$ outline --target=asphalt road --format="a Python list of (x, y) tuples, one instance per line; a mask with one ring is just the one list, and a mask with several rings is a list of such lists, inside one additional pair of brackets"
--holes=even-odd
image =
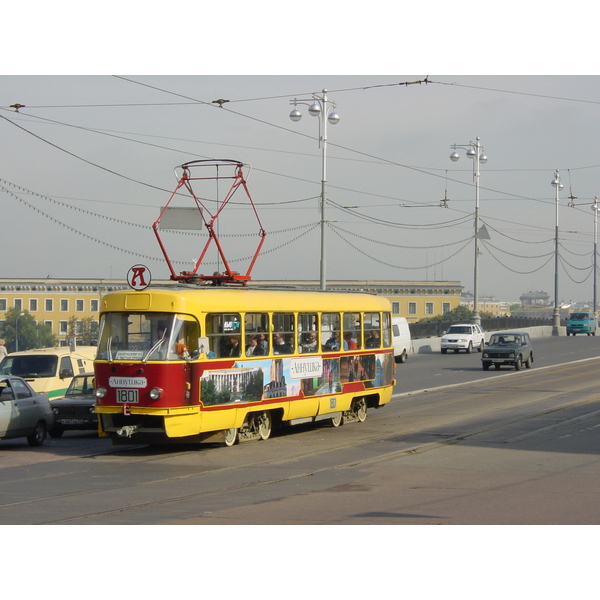
[(204, 446), (114, 448), (109, 441), (89, 434), (67, 434), (61, 439), (48, 439), (42, 448), (29, 448), (24, 440), (0, 440), (0, 524), (110, 525), (169, 524), (287, 525), (510, 524), (600, 524), (600, 375), (599, 338), (565, 338), (536, 339), (536, 361), (532, 370), (482, 372), (479, 354), (417, 355), (398, 367), (394, 401), (380, 410), (371, 410), (365, 423), (352, 423), (336, 429), (322, 426), (295, 427), (264, 442), (247, 442), (231, 448)]
[[(92, 434), (66, 433), (62, 439), (48, 439), (41, 448), (30, 448), (24, 440), (0, 440), (0, 526), (4, 550), (5, 592), (21, 592), (29, 582), (43, 582), (66, 598), (81, 597), (83, 574), (96, 583), (100, 593), (123, 592), (153, 600), (180, 594), (218, 593), (233, 586), (261, 587), (261, 597), (281, 598), (283, 584), (303, 577), (315, 598), (413, 595), (419, 598), (510, 597), (593, 597), (596, 587), (595, 535), (600, 518), (600, 378), (599, 339), (577, 337), (536, 340), (536, 361), (532, 370), (482, 372), (479, 355), (417, 355), (398, 367), (394, 400), (383, 409), (370, 411), (366, 421), (338, 427), (297, 427), (263, 442), (249, 442), (234, 447), (120, 448)], [(534, 525), (538, 527), (431, 527), (427, 525)], [(188, 525), (184, 527), (126, 527), (122, 525)], [(9, 527), (27, 524), (48, 524), (53, 528)], [(260, 525), (301, 525), (305, 527), (264, 527)], [(113, 525), (118, 527), (84, 527), (80, 525)], [(558, 524), (576, 527), (539, 527)]]

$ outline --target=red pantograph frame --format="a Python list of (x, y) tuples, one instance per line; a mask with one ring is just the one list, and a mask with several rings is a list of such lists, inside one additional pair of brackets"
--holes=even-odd
[[(170, 271), (172, 280), (185, 282), (196, 281), (205, 281), (217, 285), (232, 283), (244, 285), (251, 279), (250, 275), (265, 240), (266, 234), (247, 186), (243, 171), (244, 164), (238, 161), (225, 159), (191, 161), (180, 166), (183, 172), (174, 191), (152, 227)], [(158, 231), (160, 221), (172, 200), (181, 188), (185, 188), (193, 199), (201, 215), (202, 220), (208, 232), (208, 239), (192, 271), (184, 271), (177, 274), (169, 257), (167, 251)], [(240, 187), (245, 191), (259, 226), (259, 242), (246, 273), (242, 274), (231, 269), (218, 238), (215, 228), (215, 223), (233, 195)], [(211, 180), (232, 180), (231, 187), (214, 214), (210, 211), (194, 192), (192, 185), (194, 181), (208, 181)], [(214, 241), (224, 266), (224, 272), (211, 275), (197, 274), (202, 262), (209, 248)], [(217, 175), (205, 177), (193, 176), (191, 170), (199, 167), (214, 167), (217, 171)], [(230, 165), (235, 170), (233, 175), (219, 175), (219, 169)]]

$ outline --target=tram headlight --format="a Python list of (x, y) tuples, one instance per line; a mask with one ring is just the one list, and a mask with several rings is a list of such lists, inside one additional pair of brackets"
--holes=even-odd
[(157, 400), (161, 397), (163, 390), (160, 388), (152, 388), (149, 393), (150, 398), (153, 400)]
[(106, 388), (100, 386), (96, 388), (95, 393), (96, 397), (99, 398), (105, 398), (107, 394), (107, 392)]

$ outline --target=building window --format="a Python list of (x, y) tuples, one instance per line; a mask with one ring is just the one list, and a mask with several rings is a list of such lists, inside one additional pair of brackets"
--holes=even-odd
[(44, 300), (45, 304), (45, 312), (53, 312), (53, 299), (48, 299), (48, 298)]
[(76, 299), (76, 306), (75, 308), (76, 312), (83, 312), (84, 310), (84, 300), (82, 299)]
[(442, 305), (442, 313), (445, 314), (451, 311), (450, 304), (451, 303), (445, 302)]
[(392, 302), (392, 314), (400, 314), (400, 302)]
[(416, 302), (409, 302), (408, 305), (408, 314), (411, 315), (416, 315), (417, 313), (417, 306)]
[(45, 320), (44, 323), (44, 325), (48, 327), (51, 332), (53, 331), (53, 321), (49, 320)]
[(92, 299), (90, 302), (90, 311), (93, 312), (98, 312), (99, 310), (99, 301), (96, 299)]
[(22, 303), (23, 305), (22, 299), (14, 299), (14, 308), (19, 311), (23, 310), (22, 309)]
[(37, 312), (38, 308), (38, 300), (34, 298), (30, 298), (32, 299), (29, 299), (29, 311), (32, 312)]
[(428, 315), (433, 315), (434, 313), (434, 306), (433, 302), (426, 302), (425, 305), (425, 314)]
[(6, 312), (7, 310), (7, 300), (5, 299), (0, 299), (0, 312)]
[(68, 312), (69, 308), (68, 307), (68, 299), (61, 299), (60, 302), (60, 311), (63, 312)]
[(59, 334), (64, 335), (66, 335), (68, 332), (68, 321), (59, 321)]

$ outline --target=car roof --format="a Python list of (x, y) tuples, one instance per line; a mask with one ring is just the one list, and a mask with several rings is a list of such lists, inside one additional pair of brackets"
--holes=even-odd
[(505, 335), (522, 336), (526, 336), (530, 335), (526, 332), (514, 331), (503, 331), (501, 332), (495, 332), (491, 335), (498, 335), (502, 336)]

